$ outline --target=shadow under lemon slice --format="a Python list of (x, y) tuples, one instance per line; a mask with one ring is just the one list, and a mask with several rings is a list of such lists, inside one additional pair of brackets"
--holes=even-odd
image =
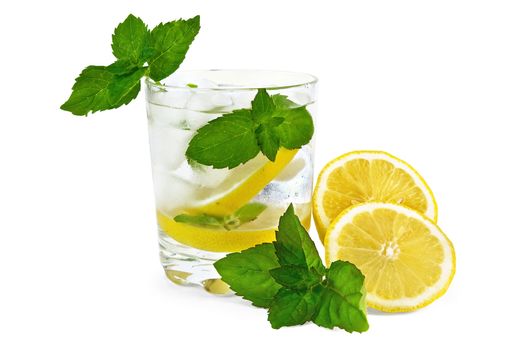
[[(206, 228), (184, 223), (177, 222), (161, 213), (157, 211), (157, 219), (160, 229), (169, 236), (178, 242), (198, 249), (214, 252), (235, 252), (247, 249), (261, 243), (270, 242), (275, 241), (275, 232), (278, 227), (271, 227), (263, 229), (254, 229), (252, 223), (247, 224), (247, 229), (242, 228), (233, 230)], [(311, 217), (309, 209), (300, 217), (303, 226), (308, 230), (310, 226)], [(283, 208), (280, 213), (284, 212), (286, 208)], [(278, 219), (280, 214), (276, 213)], [(276, 217), (275, 224), (278, 222)]]

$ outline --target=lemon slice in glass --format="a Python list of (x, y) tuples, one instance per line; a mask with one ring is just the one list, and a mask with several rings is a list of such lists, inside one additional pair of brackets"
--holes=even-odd
[(274, 162), (268, 160), (262, 163), (262, 165), (249, 174), (244, 173), (242, 178), (237, 182), (229, 185), (219, 194), (205, 200), (193, 208), (188, 208), (187, 211), (191, 213), (196, 212), (205, 213), (211, 215), (229, 215), (246, 204), (253, 198), (283, 170), (292, 160), (297, 153), (298, 149), (291, 150), (283, 148), (279, 148)]

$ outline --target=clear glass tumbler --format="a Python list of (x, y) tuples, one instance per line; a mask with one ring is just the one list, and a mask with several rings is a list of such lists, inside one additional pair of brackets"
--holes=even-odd
[[(310, 228), (313, 172), (312, 142), (296, 150), (280, 148), (274, 162), (270, 161), (262, 154), (237, 167), (230, 169), (217, 169), (188, 160), (184, 155), (195, 132), (210, 121), (234, 110), (251, 108), (251, 103), (259, 89), (266, 89), (270, 95), (280, 94), (292, 101), (290, 108), (306, 107), (310, 114), (315, 118), (316, 78), (308, 74), (276, 71), (246, 70), (205, 70), (197, 71), (176, 72), (160, 84), (147, 79), (147, 109), (153, 178), (158, 224), (161, 262), (169, 279), (177, 284), (198, 284), (215, 293), (224, 293), (229, 290), (220, 280), (212, 264), (229, 253), (242, 250), (260, 243), (273, 241), (279, 218), (291, 202), (306, 229)], [(221, 224), (204, 222), (200, 224), (180, 222), (173, 219), (181, 214), (204, 215), (205, 218), (220, 218)], [(250, 216), (246, 221), (246, 212), (255, 212), (257, 217)]]

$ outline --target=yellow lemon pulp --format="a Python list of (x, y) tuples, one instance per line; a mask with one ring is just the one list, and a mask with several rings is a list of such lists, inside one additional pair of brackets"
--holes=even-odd
[[(238, 229), (232, 230), (212, 229), (176, 222), (171, 218), (166, 216), (160, 212), (157, 212), (157, 219), (159, 227), (162, 231), (175, 240), (183, 244), (199, 249), (215, 252), (235, 252), (247, 249), (261, 243), (270, 242), (275, 241), (275, 232), (278, 227), (273, 227), (262, 229), (257, 229), (243, 230), (243, 226)], [(310, 212), (300, 218), (303, 226), (308, 230), (310, 226)]]
[(325, 242), (327, 263), (338, 260), (353, 262), (364, 273), (368, 306), (387, 312), (399, 312), (415, 310), (429, 304), (445, 293), (455, 273), (455, 253), (452, 243), (436, 224), (415, 210), (399, 205), (374, 202), (359, 205), (349, 208), (340, 214), (328, 228)]
[(262, 166), (250, 175), (229, 192), (217, 199), (212, 200), (211, 202), (198, 207), (189, 209), (188, 212), (199, 212), (214, 215), (222, 216), (231, 214), (238, 209), (249, 202), (253, 198), (283, 170), (287, 166), (297, 153), (299, 149), (290, 150), (281, 147), (278, 151), (274, 162), (268, 161)]
[(437, 216), (437, 206), (432, 192), (423, 179), (410, 165), (387, 153), (378, 151), (357, 151), (342, 155), (330, 162), (322, 169), (315, 187), (313, 201), (315, 222), (320, 238), (323, 243), (326, 230), (331, 222), (344, 210), (350, 206), (366, 202), (377, 201), (404, 205), (420, 212), (436, 222)]

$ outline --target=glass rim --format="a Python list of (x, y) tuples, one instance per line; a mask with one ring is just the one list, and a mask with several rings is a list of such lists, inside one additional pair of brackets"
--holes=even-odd
[(262, 89), (271, 90), (279, 90), (300, 87), (315, 84), (318, 82), (318, 78), (312, 74), (300, 72), (280, 70), (258, 69), (194, 69), (190, 70), (179, 70), (172, 74), (177, 74), (178, 72), (185, 73), (221, 72), (244, 73), (262, 73), (283, 74), (296, 75), (303, 78), (298, 83), (278, 85), (262, 84), (258, 86), (249, 86), (252, 85), (258, 85), (256, 84), (252, 84), (245, 86), (228, 86), (206, 87), (179, 86), (155, 81), (149, 77), (144, 78), (148, 87), (156, 87), (173, 90), (208, 91), (246, 91)]

